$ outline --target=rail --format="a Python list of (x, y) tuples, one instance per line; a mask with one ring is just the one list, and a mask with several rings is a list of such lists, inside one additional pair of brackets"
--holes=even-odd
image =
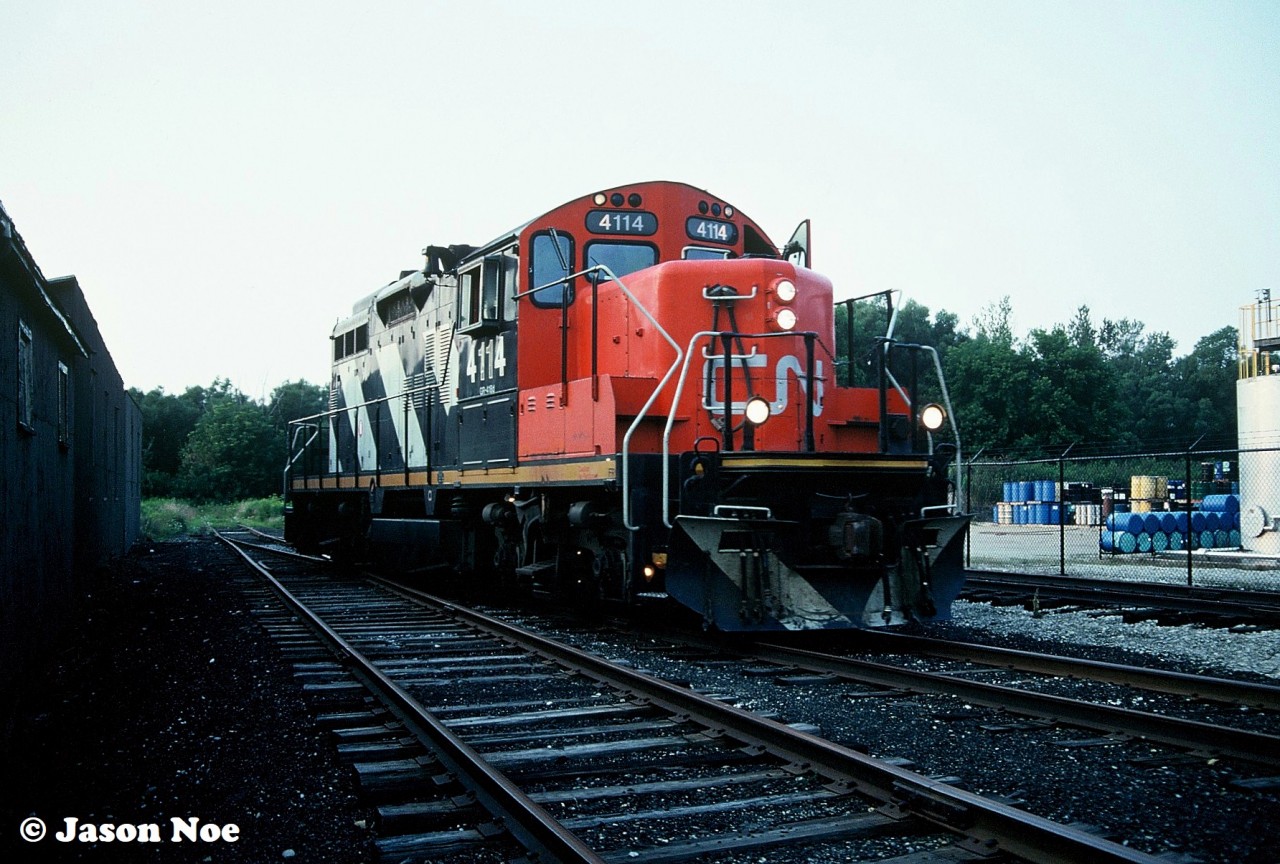
[(1266, 711), (1280, 711), (1280, 686), (1138, 666), (1130, 666), (1078, 657), (1070, 657), (935, 638), (877, 631), (859, 633), (859, 643), (881, 653), (932, 656), (1067, 678), (1074, 677), (1125, 685), (1150, 691), (1231, 704), (1246, 705)]
[(836, 656), (771, 642), (756, 649), (762, 657), (813, 672), (831, 674), (864, 684), (913, 692), (926, 692), (958, 696), (967, 702), (1060, 721), (1109, 734), (1120, 733), (1194, 752), (1207, 752), (1274, 769), (1280, 766), (1280, 739), (1275, 735), (1101, 703), (966, 679), (956, 675), (907, 668), (891, 664)]
[(291, 592), (272, 574), (226, 537), (216, 535), (264, 579), (285, 605), (307, 625), (352, 671), (362, 683), (429, 739), (444, 763), (455, 770), (490, 811), (496, 815), (531, 849), (539, 850), (555, 861), (603, 864), (602, 859), (502, 773), (488, 764), (477, 752), (431, 713), (403, 687), (391, 678)]
[(1145, 853), (1023, 811), (874, 758), (809, 733), (699, 694), (694, 690), (622, 666), (408, 586), (377, 577), (375, 581), (405, 596), (421, 598), (478, 628), (494, 634), (596, 680), (607, 681), (638, 700), (726, 734), (749, 747), (771, 753), (788, 765), (802, 766), (830, 779), (837, 787), (854, 790), (881, 803), (885, 812), (914, 816), (945, 831), (963, 834), (989, 853), (1004, 851), (1032, 862), (1141, 862), (1153, 864), (1157, 859)]

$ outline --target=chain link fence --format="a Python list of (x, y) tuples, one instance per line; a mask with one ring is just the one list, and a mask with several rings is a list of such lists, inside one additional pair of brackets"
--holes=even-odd
[(962, 465), (966, 511), (975, 514), (966, 551), (966, 567), (976, 571), (1004, 571), (1280, 591), (1280, 448), (1269, 449), (1197, 451), (1073, 457), (1068, 451), (1056, 458), (1019, 461), (973, 461)]

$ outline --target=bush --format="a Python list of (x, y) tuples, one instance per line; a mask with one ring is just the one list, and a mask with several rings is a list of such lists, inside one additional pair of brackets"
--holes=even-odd
[(155, 498), (143, 499), (141, 507), (141, 534), (154, 541), (170, 540), (185, 536), (204, 536), (215, 530), (231, 529), (244, 525), (268, 532), (281, 533), (283, 529), (282, 500), (277, 496), (258, 499), (245, 500), (228, 504), (209, 504), (201, 505), (175, 498)]
[(241, 501), (231, 505), (235, 522), (262, 530), (283, 530), (283, 501), (278, 495), (264, 498)]
[(141, 502), (141, 535), (154, 540), (167, 540), (186, 535), (206, 533), (207, 528), (203, 527), (200, 512), (196, 507), (184, 501), (171, 498), (147, 498)]

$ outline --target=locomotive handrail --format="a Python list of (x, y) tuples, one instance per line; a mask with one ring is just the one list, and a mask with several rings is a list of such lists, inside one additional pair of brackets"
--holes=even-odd
[[(638, 531), (642, 527), (631, 522), (631, 512), (629, 456), (631, 438), (674, 373), (684, 360), (684, 354), (678, 344), (639, 299), (635, 297), (620, 278), (605, 264), (598, 264), (564, 276), (558, 279), (513, 296), (518, 299), (568, 281), (579, 276), (602, 273), (615, 283), (625, 296), (641, 313), (676, 352), (676, 357), (671, 366), (657, 384), (629, 427), (623, 438), (621, 455), (622, 469), (622, 490), (623, 524), (629, 531)], [(667, 487), (667, 469), (664, 465), (664, 493)], [(593, 291), (598, 288), (599, 280), (593, 280)], [(593, 381), (596, 374), (593, 355)], [(591, 339), (593, 346), (596, 341), (594, 331)], [(664, 520), (667, 512), (667, 506), (664, 501)], [(593, 312), (598, 305), (593, 302)], [(666, 527), (672, 527), (668, 519)], [(593, 332), (595, 328), (595, 321), (593, 316)]]
[(425, 384), (420, 386), (404, 390), (396, 394), (328, 410), (304, 417), (289, 421), (289, 426), (319, 419), (327, 419), (342, 412), (415, 395), (436, 389), (439, 385)]
[(320, 435), (320, 425), (298, 421), (289, 421), (289, 426), (296, 426), (289, 449), (297, 447), (297, 440), (300, 434), (309, 427), (312, 431), (311, 436), (307, 439), (292, 457), (287, 459), (282, 478), (283, 496), (286, 500), (289, 496), (289, 475), (293, 466), (306, 452), (311, 443)]
[[(679, 403), (687, 377), (696, 342), (701, 338), (745, 337), (753, 339), (764, 338), (797, 337), (816, 338), (817, 334), (812, 331), (793, 331), (750, 334), (746, 333), (729, 333), (718, 331), (699, 331), (690, 338), (685, 358), (663, 434), (663, 522), (669, 528), (673, 527), (670, 517), (670, 438)], [(806, 397), (811, 407), (815, 388), (813, 383), (816, 377), (811, 363), (806, 371)], [(724, 409), (726, 427), (732, 428), (732, 404), (726, 398)], [(732, 376), (732, 369), (726, 366), (726, 376)], [(812, 414), (810, 409), (809, 418), (811, 423)]]
[[(887, 296), (886, 301), (889, 307), (889, 319), (886, 329), (886, 339), (892, 339), (898, 316), (898, 312), (902, 305), (901, 301), (903, 292), (902, 289), (889, 289), (885, 292)], [(895, 304), (890, 295), (896, 294), (899, 302)]]
[(745, 295), (737, 294), (710, 294), (717, 286), (712, 286), (704, 287), (702, 291), (702, 298), (709, 300), (718, 301), (722, 300), (727, 301), (732, 301), (747, 300), (755, 298), (758, 293), (758, 285), (753, 285), (750, 294)]
[[(959, 432), (937, 350), (933, 346), (915, 344), (914, 348), (928, 352), (933, 359), (936, 376), (940, 387), (948, 422), (952, 429), (956, 454), (953, 462), (957, 466), (956, 475), (956, 502), (964, 500), (963, 473), (959, 469), (962, 453)], [(886, 366), (885, 373), (886, 377), (903, 399), (906, 406), (914, 412), (914, 403)], [(929, 434), (930, 452), (933, 452), (932, 433)], [(886, 350), (890, 343), (886, 341)]]
[[(316, 420), (316, 431), (305, 443), (297, 455), (287, 459), (284, 473), (286, 486), (288, 474), (292, 466), (319, 436), (320, 431), (318, 421), (330, 422), (338, 415), (375, 405), (379, 405), (403, 398), (407, 406), (412, 399), (420, 394), (429, 394), (437, 389), (439, 384), (425, 383), (419, 386), (403, 390), (399, 393), (327, 410), (289, 421), (288, 425), (292, 427), (296, 426), (300, 429)], [(379, 474), (382, 469), (376, 457), (372, 473)], [(353, 474), (357, 476), (361, 473), (357, 454), (356, 467)], [(406, 448), (406, 470), (409, 468)], [(431, 404), (429, 399), (423, 407)], [(295, 444), (297, 432), (294, 432)]]
[[(626, 528), (632, 531), (640, 530), (641, 526), (632, 524), (630, 517), (630, 483), (629, 454), (631, 438), (650, 409), (677, 369), (683, 363), (685, 356), (679, 345), (646, 307), (606, 265), (600, 264), (588, 269), (604, 273), (617, 284), (620, 289), (675, 351), (676, 356), (672, 364), (655, 387), (624, 435), (621, 454), (622, 468), (623, 521)], [(668, 468), (664, 464), (664, 478)]]
[(956, 467), (956, 494), (955, 501), (957, 505), (964, 500), (963, 476), (964, 472), (959, 470), (962, 455), (961, 442), (957, 421), (953, 410), (941, 364), (939, 355), (935, 347), (929, 346), (922, 346), (932, 356), (948, 419), (952, 427), (956, 451), (953, 463)]

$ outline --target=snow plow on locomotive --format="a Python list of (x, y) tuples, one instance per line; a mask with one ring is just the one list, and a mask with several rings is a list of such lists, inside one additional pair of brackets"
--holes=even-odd
[[(498, 591), (544, 591), (572, 601), (679, 602), (722, 631), (861, 627), (946, 618), (964, 577), (959, 554), (969, 519), (956, 511), (949, 475), (960, 444), (933, 438), (950, 418), (941, 404), (922, 405), (888, 373), (885, 358), (898, 351), (929, 360), (929, 348), (880, 339), (866, 346), (878, 373), (871, 387), (838, 382), (832, 283), (810, 268), (806, 222), (780, 251), (754, 222), (722, 200), (684, 184), (653, 181), (577, 198), (481, 246), (426, 247), (426, 263), (357, 303), (351, 317), (335, 326), (329, 411), (293, 422), (285, 482), (287, 538), (305, 550), (392, 557), (404, 570), (446, 565), (491, 581)], [(940, 394), (946, 389), (932, 354)]]

